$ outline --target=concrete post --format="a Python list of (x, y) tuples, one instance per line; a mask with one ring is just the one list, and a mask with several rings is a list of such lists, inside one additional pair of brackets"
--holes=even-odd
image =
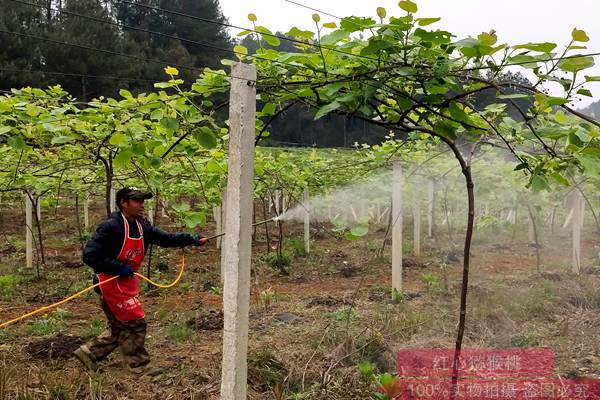
[(428, 238), (433, 238), (434, 209), (435, 203), (435, 184), (434, 180), (430, 180), (428, 188), (428, 210), (427, 214), (428, 228)]
[(400, 161), (395, 161), (393, 168), (392, 197), (392, 208), (391, 212), (392, 218), (392, 297), (395, 292), (402, 292), (402, 226), (403, 222), (402, 217), (402, 170)]
[[(219, 234), (222, 233), (223, 228), (222, 227), (222, 206), (220, 205), (218, 206), (214, 206), (213, 209), (213, 215), (215, 222), (216, 227), (215, 228), (215, 234)], [(217, 237), (219, 238), (216, 238), (216, 246), (219, 250), (221, 247), (221, 237)]]
[(36, 206), (36, 210), (37, 218), (38, 222), (41, 222), (41, 197), (38, 197), (37, 200)]
[(26, 248), (26, 267), (30, 270), (33, 266), (33, 206), (32, 202), (28, 194), (25, 194), (25, 214), (26, 224), (25, 228)]
[(306, 254), (310, 254), (310, 206), (309, 193), (308, 188), (306, 188), (303, 195), (304, 213), (304, 242)]
[(225, 267), (225, 277), (223, 295), (224, 319), (221, 400), (247, 400), (247, 361), (251, 260), (251, 246), (253, 199), (254, 152), (256, 100), (256, 66), (237, 62), (232, 68), (231, 84), (229, 118), (230, 123), (229, 144), (229, 158), (226, 213), (226, 233), (223, 245), (225, 251), (223, 263)]
[[(221, 229), (225, 230), (227, 226), (226, 225), (227, 195), (227, 189), (225, 189), (222, 194), (221, 207)], [(221, 263), (221, 283), (223, 283), (225, 278), (225, 265), (224, 263), (226, 250), (223, 244), (224, 240), (224, 237), (221, 237), (220, 243), (221, 249), (221, 258), (220, 256)]]
[(116, 191), (114, 186), (114, 182), (111, 182), (110, 195), (110, 208), (111, 212), (115, 212), (117, 210), (116, 203)]
[(415, 257), (420, 257), (421, 253), (421, 205), (418, 196), (415, 196), (415, 199), (413, 207), (413, 251)]

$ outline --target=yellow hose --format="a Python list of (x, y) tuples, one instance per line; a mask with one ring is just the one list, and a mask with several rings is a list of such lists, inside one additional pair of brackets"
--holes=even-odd
[[(50, 305), (42, 307), (26, 314), (0, 324), (0, 329), (8, 326), (27, 318), (44, 312), (51, 309), (59, 306), (82, 295), (83, 294), (105, 283), (114, 280), (120, 276), (114, 276), (106, 280), (90, 286), (60, 301)], [(182, 253), (181, 267), (178, 275), (174, 281), (165, 285), (160, 284), (151, 280), (143, 275), (136, 272), (135, 275), (142, 279), (159, 288), (168, 288), (172, 287), (178, 283), (183, 275), (185, 264), (185, 255)]]

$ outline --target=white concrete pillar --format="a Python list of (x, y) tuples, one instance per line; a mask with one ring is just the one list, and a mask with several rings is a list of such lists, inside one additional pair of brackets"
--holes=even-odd
[(38, 197), (37, 200), (36, 206), (36, 210), (37, 218), (38, 222), (41, 222), (41, 197)]
[[(226, 220), (227, 202), (227, 189), (225, 189), (222, 194), (221, 201), (221, 227), (222, 231), (227, 229), (226, 223), (227, 219)], [(226, 250), (223, 245), (224, 237), (220, 237), (221, 255), (220, 261), (221, 259), (221, 283), (225, 282), (224, 281), (225, 273), (225, 265), (224, 263)]]
[(117, 211), (116, 200), (116, 191), (114, 186), (114, 182), (111, 182), (110, 195), (110, 208), (111, 212), (113, 212)]
[(413, 253), (415, 257), (420, 257), (421, 253), (421, 205), (418, 196), (415, 196), (415, 200), (413, 206)]
[(25, 217), (26, 221), (25, 226), (26, 250), (26, 267), (30, 270), (33, 266), (33, 205), (29, 195), (25, 194), (24, 198), (25, 202)]
[(307, 187), (304, 191), (303, 196), (304, 218), (304, 242), (306, 254), (310, 254), (310, 207), (309, 192)]
[(572, 228), (572, 272), (576, 274), (580, 274), (581, 262), (581, 233), (582, 223), (581, 221), (583, 217), (582, 202), (581, 194), (576, 190), (572, 195), (573, 214), (571, 226)]
[(402, 226), (403, 222), (402, 217), (402, 169), (400, 161), (395, 161), (393, 167), (392, 198), (392, 284), (392, 297), (394, 293), (402, 291)]
[[(222, 224), (222, 206), (220, 205), (218, 206), (214, 206), (213, 209), (213, 215), (215, 222), (215, 235), (221, 234), (223, 229)], [(222, 237), (217, 237), (216, 240), (216, 246), (219, 250), (221, 247), (221, 242)]]
[(428, 238), (433, 238), (433, 230), (435, 197), (435, 184), (434, 180), (430, 180), (428, 187), (428, 209), (427, 213), (428, 231)]
[(231, 84), (229, 118), (230, 123), (226, 223), (226, 233), (223, 246), (226, 250), (224, 255), (225, 275), (223, 295), (224, 320), (221, 395), (221, 400), (247, 400), (247, 362), (251, 261), (251, 246), (253, 202), (254, 149), (256, 100), (256, 66), (248, 64), (238, 63), (233, 65)]
[(153, 205), (149, 205), (148, 214), (148, 219), (151, 225), (154, 225), (154, 207), (151, 206)]

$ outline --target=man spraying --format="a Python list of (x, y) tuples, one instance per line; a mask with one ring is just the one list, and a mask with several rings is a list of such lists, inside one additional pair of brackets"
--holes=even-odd
[[(143, 217), (145, 200), (150, 199), (154, 195), (132, 188), (123, 188), (116, 193), (116, 200), (119, 211), (111, 214), (108, 219), (101, 223), (92, 237), (87, 243), (84, 250), (83, 261), (94, 270), (96, 280), (100, 282), (109, 281), (100, 285), (101, 306), (108, 320), (109, 328), (103, 334), (77, 349), (73, 354), (90, 370), (97, 371), (99, 362), (119, 346), (129, 369), (134, 373), (151, 375), (161, 371), (149, 366), (150, 358), (145, 348), (145, 340), (147, 325), (144, 318), (145, 314), (139, 299), (139, 279), (133, 274), (140, 269), (146, 250), (150, 244), (166, 247), (200, 246), (206, 243), (207, 238), (186, 233), (167, 233), (149, 224)], [(115, 275), (119, 278), (107, 281)]]

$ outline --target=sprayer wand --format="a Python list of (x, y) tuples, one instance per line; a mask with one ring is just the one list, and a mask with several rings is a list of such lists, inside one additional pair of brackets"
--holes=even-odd
[[(255, 226), (262, 225), (267, 223), (278, 219), (278, 217), (275, 217), (270, 219), (255, 223), (251, 226)], [(222, 233), (208, 237), (207, 236), (206, 241), (220, 237), (224, 236), (226, 233), (227, 232), (222, 232)]]

